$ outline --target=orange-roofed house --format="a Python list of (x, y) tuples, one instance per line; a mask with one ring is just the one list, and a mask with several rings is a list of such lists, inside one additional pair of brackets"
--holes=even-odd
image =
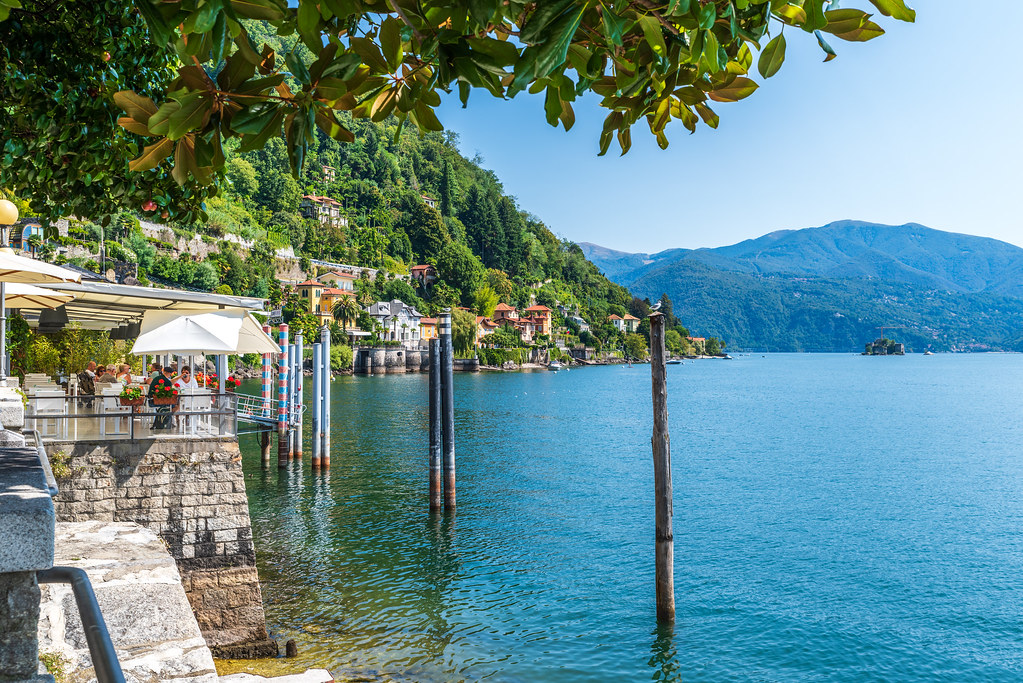
[(342, 204), (332, 198), (313, 195), (303, 195), (299, 203), (299, 213), (306, 218), (316, 220), (322, 224), (347, 225), (347, 219), (341, 213)]
[(410, 269), (410, 276), (413, 281), (417, 281), (424, 287), (431, 285), (438, 280), (437, 272), (434, 266), (429, 264), (414, 265)]
[(421, 340), (428, 342), (430, 339), (437, 338), (437, 318), (424, 317), (420, 319), (420, 334)]
[(622, 317), (615, 314), (611, 314), (613, 315), (608, 316), (608, 321), (614, 326), (617, 331), (621, 332), (625, 331), (624, 323), (624, 319)]
[(495, 307), (493, 317), (494, 321), (499, 323), (505, 320), (515, 320), (519, 318), (518, 312), (514, 307), (502, 302)]
[(476, 316), (477, 332), (476, 344), (479, 345), (483, 342), (485, 337), (494, 333), (500, 326), (499, 324), (488, 318), (481, 316)]
[(333, 308), (335, 303), (343, 298), (355, 297), (353, 291), (335, 287), (325, 287), (321, 293), (319, 309), (315, 312), (324, 325), (333, 319)]
[(537, 334), (546, 335), (550, 335), (552, 328), (552, 311), (548, 307), (541, 305), (533, 305), (525, 309), (525, 313), (533, 319)]
[(631, 333), (636, 332), (640, 321), (638, 318), (629, 314), (626, 314), (623, 319), (623, 323), (625, 330)]

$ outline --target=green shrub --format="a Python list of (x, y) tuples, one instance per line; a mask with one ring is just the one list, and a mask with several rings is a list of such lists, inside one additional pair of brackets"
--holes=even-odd
[(332, 345), (330, 350), (331, 360), (331, 369), (335, 371), (342, 371), (351, 369), (353, 362), (353, 353), (351, 347), (344, 345)]

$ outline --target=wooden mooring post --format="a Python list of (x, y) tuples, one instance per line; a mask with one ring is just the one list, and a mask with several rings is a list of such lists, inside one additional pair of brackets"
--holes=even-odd
[(262, 468), (266, 469), (270, 467), (270, 447), (272, 442), (270, 429), (263, 429), (258, 432), (258, 436), (261, 452), (261, 458)]
[(660, 313), (653, 313), (650, 317), (651, 363), (653, 412), (653, 425), (652, 446), (655, 486), (655, 558), (656, 612), (658, 621), (671, 622), (675, 620), (675, 608), (673, 582), (672, 486), (667, 401), (664, 326), (664, 316)]
[(444, 508), (453, 511), (456, 506), (456, 480), (453, 405), (453, 353), (452, 330), (452, 315), (449, 310), (439, 314), (438, 328), (441, 350), (441, 370), (440, 374), (442, 401), (441, 400), (444, 489)]
[(440, 339), (434, 338), (429, 340), (429, 498), (431, 511), (441, 510), (443, 503), (442, 480), (442, 436), (441, 413), (442, 393), (440, 372), (441, 362)]

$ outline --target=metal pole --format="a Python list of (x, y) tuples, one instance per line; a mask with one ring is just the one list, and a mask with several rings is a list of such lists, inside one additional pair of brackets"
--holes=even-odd
[(653, 424), (652, 446), (655, 488), (655, 571), (657, 620), (662, 621), (675, 621), (673, 578), (672, 483), (671, 474), (667, 400), (664, 328), (664, 315), (655, 312), (650, 317)]
[(312, 469), (318, 469), (321, 464), (321, 444), (320, 430), (322, 394), (322, 347), (320, 343), (314, 343), (312, 347), (313, 351), (313, 394), (311, 408), (311, 416), (312, 420), (311, 427)]
[(7, 370), (6, 325), (7, 318), (6, 313), (6, 283), (0, 280), (0, 386), (6, 386)]
[[(261, 391), (262, 403), (262, 416), (265, 418), (270, 418), (271, 412), (271, 366), (272, 354), (263, 354), (262, 359)], [(271, 329), (269, 325), (264, 325), (263, 330), (269, 336), (271, 336)]]
[(321, 421), (321, 429), (323, 429), (321, 459), (321, 467), (330, 468), (330, 437), (331, 389), (330, 385), (332, 376), (331, 371), (331, 345), (330, 330), (325, 326), (321, 331), (321, 340), (323, 364)]
[(452, 316), (449, 310), (440, 314), (438, 324), (441, 349), (441, 371), (440, 375), (442, 399), (441, 405), (442, 415), (443, 464), (444, 482), (444, 508), (453, 510), (456, 506), (456, 487), (453, 394), (453, 371)]
[(286, 414), (287, 418), (287, 442), (288, 457), (289, 461), (295, 458), (293, 441), (294, 427), (295, 383), (295, 375), (294, 371), (295, 363), (295, 353), (296, 349), (294, 344), (287, 344), (287, 369), (288, 373)]
[(437, 338), (429, 339), (429, 480), (430, 510), (441, 510), (443, 500), (441, 468), (442, 438), (441, 413), (440, 342)]
[[(215, 404), (221, 413), (234, 407), (228, 403), (226, 396), (226, 384), (228, 373), (228, 361), (227, 356), (223, 354), (218, 354), (215, 363), (218, 381), (217, 398)], [(221, 414), (219, 420), (219, 434), (224, 435), (227, 424), (227, 420), (225, 415)]]
[(280, 351), (278, 367), (278, 468), (287, 467), (289, 452), (289, 442), (287, 429), (288, 381), (288, 324), (280, 324), (279, 329), (279, 339)]
[(299, 331), (295, 337), (296, 356), (295, 369), (295, 403), (296, 407), (295, 420), (295, 435), (294, 444), (295, 458), (301, 461), (303, 453), (303, 413), (302, 409), (304, 405), (304, 376), (303, 365), (304, 345), (303, 334)]

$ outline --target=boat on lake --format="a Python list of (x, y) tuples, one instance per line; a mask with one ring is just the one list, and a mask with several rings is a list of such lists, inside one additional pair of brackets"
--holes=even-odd
[(558, 361), (551, 361), (547, 366), (548, 370), (557, 371), (562, 369), (566, 366)]
[(683, 364), (683, 361), (678, 359), (667, 360), (666, 363), (668, 365), (678, 365)]

